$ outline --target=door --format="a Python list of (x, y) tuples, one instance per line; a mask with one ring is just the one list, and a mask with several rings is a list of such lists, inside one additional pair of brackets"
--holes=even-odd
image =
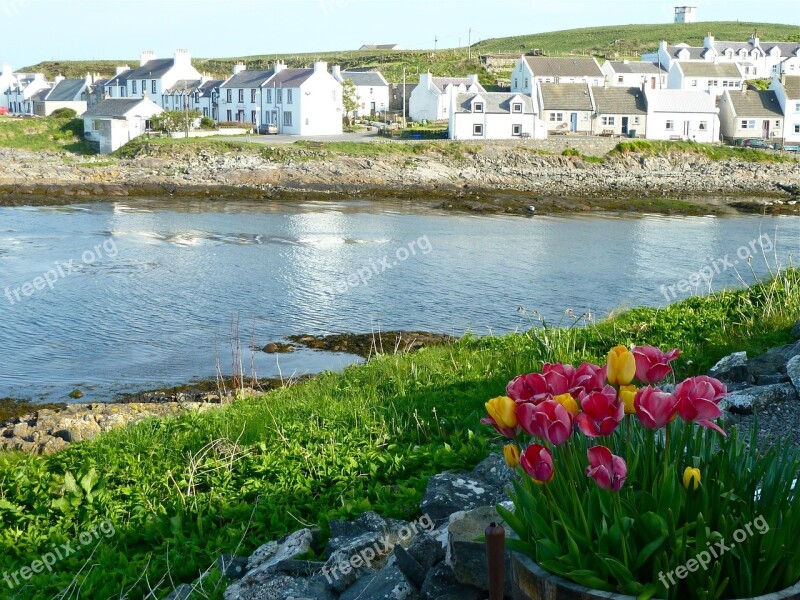
[(762, 132), (762, 136), (765, 140), (769, 140), (770, 134), (770, 120), (763, 120)]
[(371, 102), (370, 107), (370, 113), (371, 115), (375, 115), (376, 113), (376, 104), (375, 102)]
[(690, 131), (690, 121), (684, 121), (683, 135), (685, 139), (689, 139)]
[(628, 134), (629, 130), (629, 117), (625, 116), (626, 117), (622, 117), (621, 126), (621, 133), (624, 137)]
[(656, 78), (654, 77), (652, 78), (651, 79), (651, 89), (656, 89)]
[(574, 112), (570, 114), (570, 131), (572, 132), (576, 132), (578, 128), (578, 113)]

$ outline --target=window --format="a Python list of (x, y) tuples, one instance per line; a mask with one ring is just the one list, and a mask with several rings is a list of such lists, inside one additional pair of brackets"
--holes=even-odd
[(674, 130), (674, 121), (672, 120), (667, 120), (666, 123), (666, 130)]
[(691, 86), (693, 87), (697, 87), (698, 85), (698, 81), (697, 79), (693, 79), (691, 82)]
[(283, 103), (283, 91), (282, 89), (278, 89), (276, 91), (277, 101), (278, 105)]
[(602, 125), (607, 126), (614, 126), (615, 124), (615, 117), (613, 116), (603, 116), (601, 119)]
[(520, 103), (514, 103), (512, 106), (512, 112), (515, 113), (522, 113), (523, 111), (523, 105)]
[(701, 121), (699, 124), (699, 130), (702, 131), (707, 131), (708, 126), (708, 122), (706, 121)]
[(619, 75), (617, 79), (617, 82), (620, 83), (624, 83), (624, 76), (620, 75)]
[(754, 119), (746, 120), (746, 119), (741, 121), (741, 129), (754, 129), (755, 127), (755, 121)]
[(781, 126), (781, 121), (779, 120), (775, 120), (774, 125), (775, 128), (780, 128)]
[(98, 120), (93, 120), (92, 123), (92, 127), (94, 130), (99, 131), (100, 127), (100, 121)]
[(292, 125), (292, 113), (290, 112), (284, 112), (283, 117), (284, 117), (283, 122), (284, 126), (291, 127)]
[(147, 82), (146, 80), (142, 80), (141, 85), (142, 94), (144, 95), (146, 93), (147, 87)]
[(256, 123), (257, 117), (257, 111), (253, 110), (252, 112), (251, 110), (251, 121), (254, 125)]
[(200, 93), (195, 91), (194, 98), (195, 103), (199, 103), (200, 101)]
[(132, 81), (132, 94), (137, 94), (137, 83), (136, 81)]
[(794, 127), (794, 132), (795, 134), (799, 134), (800, 132), (800, 124), (795, 124)]
[(475, 124), (473, 127), (473, 135), (476, 136), (483, 136), (483, 133), (484, 129), (482, 124)]
[(293, 90), (289, 89), (288, 91), (287, 89), (287, 102), (288, 104), (292, 104), (293, 102)]
[(481, 113), (484, 111), (484, 107), (483, 103), (479, 102), (475, 102), (473, 106), (473, 112), (477, 113)]
[(639, 125), (640, 123), (640, 117), (636, 116), (634, 117), (633, 118), (633, 124), (635, 125)]
[(227, 120), (228, 122), (232, 122), (233, 120), (232, 116), (232, 112), (233, 111), (229, 110), (227, 112)]
[(251, 103), (256, 103), (256, 98), (257, 90), (255, 89), (251, 89)]
[(369, 94), (372, 95), (374, 94), (374, 88), (370, 88)]
[(157, 94), (157, 81), (155, 80), (153, 80), (151, 90), (153, 95)]
[(518, 124), (512, 126), (512, 136), (521, 136), (522, 134), (522, 125)]
[(273, 103), (272, 102), (272, 89), (267, 89), (267, 92), (266, 101), (269, 104)]
[[(232, 103), (232, 91), (231, 89), (227, 89), (226, 92), (226, 99), (227, 103)], [(229, 113), (230, 115), (230, 110)], [(230, 122), (230, 117), (229, 120)]]
[(239, 89), (238, 92), (238, 101), (239, 103), (243, 103), (244, 101), (244, 91), (243, 89)]
[(549, 118), (550, 122), (558, 122), (563, 121), (563, 113), (557, 112), (551, 112)]
[(514, 88), (517, 89), (518, 89), (518, 80), (516, 77), (514, 80)]
[(796, 103), (795, 104), (794, 111), (796, 112), (800, 112), (800, 102)]
[(203, 115), (204, 117), (208, 117), (209, 115), (208, 108), (203, 107)]
[[(710, 88), (711, 87), (718, 87), (719, 85), (719, 81), (717, 80), (709, 80), (708, 84)], [(725, 83), (724, 81), (723, 83)]]
[(525, 78), (524, 85), (525, 83), (524, 87), (527, 88), (529, 87), (529, 79), (527, 78)]

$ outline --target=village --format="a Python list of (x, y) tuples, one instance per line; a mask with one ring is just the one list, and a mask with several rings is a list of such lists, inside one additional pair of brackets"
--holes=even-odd
[[(269, 70), (251, 70), (241, 61), (225, 80), (197, 71), (188, 50), (176, 50), (172, 58), (160, 58), (151, 52), (142, 52), (138, 65), (120, 65), (110, 79), (91, 74), (80, 80), (58, 76), (49, 82), (43, 73), (22, 73), (4, 64), (0, 76), (0, 114), (29, 118), (49, 116), (60, 109), (72, 109), (84, 122), (84, 137), (103, 153), (111, 153), (133, 139), (152, 131), (152, 119), (166, 110), (196, 115), (188, 129), (172, 135), (200, 136), (217, 135), (221, 126), (230, 134), (262, 133), (295, 136), (342, 136), (344, 124), (351, 119), (363, 119), (388, 129), (390, 124), (442, 124), (442, 136), (454, 140), (540, 140), (552, 136), (599, 136), (722, 143), (794, 151), (800, 150), (800, 42), (773, 42), (761, 40), (755, 32), (748, 40), (717, 40), (710, 31), (701, 46), (690, 46), (678, 40), (663, 41), (656, 51), (640, 55), (640, 60), (601, 60), (591, 56), (549, 56), (537, 48), (522, 55), (493, 55), (481, 57), (485, 65), (499, 64), (513, 69), (506, 84), (487, 90), (476, 74), (464, 73), (462, 77), (441, 77), (434, 73), (420, 73), (416, 82), (389, 83), (379, 71), (370, 68), (345, 70), (321, 61), (308, 68), (290, 68), (278, 61)], [(695, 7), (675, 7), (675, 22), (694, 22), (697, 16)], [(393, 44), (373, 48), (399, 49)]]

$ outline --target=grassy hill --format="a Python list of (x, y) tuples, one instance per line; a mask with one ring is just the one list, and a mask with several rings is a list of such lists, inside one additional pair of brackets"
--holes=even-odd
[[(208, 72), (221, 78), (230, 74), (235, 63), (242, 59), (250, 69), (266, 68), (278, 59), (284, 60), (291, 68), (309, 66), (316, 60), (322, 60), (348, 68), (373, 67), (380, 69), (390, 82), (402, 81), (404, 67), (411, 82), (416, 81), (418, 73), (430, 70), (441, 76), (462, 75), (471, 72), (480, 72), (483, 83), (492, 83), (494, 78), (481, 68), (479, 55), (486, 53), (522, 53), (537, 48), (554, 55), (574, 53), (595, 55), (605, 58), (633, 55), (655, 49), (664, 38), (672, 43), (684, 42), (699, 46), (707, 32), (712, 32), (718, 39), (745, 40), (756, 30), (763, 40), (780, 41), (800, 40), (800, 27), (791, 25), (737, 22), (703, 22), (691, 24), (661, 24), (614, 26), (576, 29), (512, 37), (489, 39), (473, 45), (472, 59), (468, 60), (467, 49), (396, 51), (342, 51), (296, 54), (278, 54), (210, 59), (194, 59), (194, 65), (202, 72)], [(60, 74), (70, 77), (82, 77), (88, 72), (96, 72), (106, 76), (113, 73), (115, 66), (123, 64), (136, 65), (139, 59), (129, 59), (101, 61), (47, 61), (21, 69), (27, 71), (41, 71), (50, 77)]]

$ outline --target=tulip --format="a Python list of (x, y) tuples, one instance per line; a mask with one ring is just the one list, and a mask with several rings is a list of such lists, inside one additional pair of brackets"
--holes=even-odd
[(569, 392), (574, 398), (581, 400), (590, 393), (602, 390), (606, 382), (607, 365), (599, 366), (588, 362), (584, 362), (576, 369)]
[(582, 412), (576, 417), (576, 421), (581, 431), (589, 437), (609, 436), (617, 427), (624, 416), (624, 405), (617, 397), (616, 390), (610, 386), (606, 386), (602, 391), (591, 393), (581, 401)]
[(520, 454), (519, 449), (516, 445), (512, 444), (508, 444), (503, 447), (503, 450), (505, 461), (508, 467), (512, 469), (515, 469), (519, 463)]
[(608, 382), (613, 385), (626, 385), (630, 384), (636, 373), (636, 361), (633, 354), (624, 346), (615, 346), (608, 354), (607, 359), (607, 374)]
[(620, 490), (624, 484), (627, 476), (627, 466), (623, 458), (612, 454), (608, 448), (603, 446), (596, 446), (588, 449), (587, 454), (590, 464), (585, 471), (586, 475), (594, 479), (599, 487), (616, 492)]
[(554, 396), (561, 395), (568, 392), (575, 377), (575, 368), (571, 365), (565, 365), (559, 362), (553, 364), (547, 363), (543, 366), (542, 375), (547, 383), (548, 387), (548, 392)]
[(531, 444), (520, 456), (519, 462), (525, 472), (533, 479), (535, 483), (549, 483), (554, 478), (554, 469), (551, 452), (539, 444)]
[(490, 416), (500, 428), (512, 429), (517, 426), (518, 422), (515, 414), (516, 402), (507, 396), (501, 396), (490, 400), (484, 404)]
[(678, 399), (673, 395), (649, 386), (639, 390), (636, 394), (634, 401), (634, 408), (641, 425), (648, 429), (655, 430), (663, 427), (674, 419), (677, 413)]
[(576, 401), (571, 394), (565, 393), (554, 397), (553, 400), (564, 407), (573, 417), (577, 416), (580, 411), (579, 407)]
[(518, 405), (516, 415), (520, 426), (531, 435), (547, 441), (558, 447), (567, 441), (573, 430), (573, 418), (571, 413), (562, 405), (552, 400), (548, 400), (537, 405), (526, 403)]
[(697, 468), (687, 467), (684, 472), (683, 477), (683, 486), (688, 490), (693, 481), (693, 489), (696, 490), (698, 489), (701, 479), (701, 471)]
[(665, 353), (656, 347), (650, 346), (638, 346), (633, 349), (632, 353), (635, 359), (636, 369), (635, 373), (636, 379), (645, 384), (653, 384), (662, 381), (672, 369), (668, 364), (679, 356), (680, 352), (677, 348)]
[(636, 410), (634, 406), (634, 401), (638, 388), (632, 385), (620, 386), (619, 394), (620, 398), (623, 403), (626, 415), (635, 414)]
[(510, 381), (506, 387), (506, 391), (508, 396), (518, 403), (528, 402), (539, 403), (549, 397), (548, 384), (544, 377), (539, 372), (526, 375), (521, 375)]
[(710, 421), (723, 415), (718, 405), (719, 401), (727, 394), (726, 386), (718, 380), (705, 376), (700, 376), (687, 379), (676, 386), (675, 395), (678, 400), (678, 413), (685, 422), (694, 422), (700, 425), (717, 431), (723, 435), (728, 435), (717, 424)]
[(514, 439), (519, 433), (521, 429), (519, 426), (512, 428), (506, 428), (500, 427), (497, 423), (492, 417), (480, 419), (480, 423), (484, 425), (489, 425), (493, 427), (498, 433), (505, 437), (510, 439)]

